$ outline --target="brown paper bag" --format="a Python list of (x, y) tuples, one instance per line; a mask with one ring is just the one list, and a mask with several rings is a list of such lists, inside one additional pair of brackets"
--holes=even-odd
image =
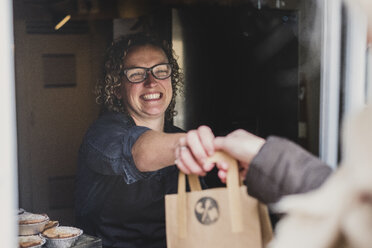
[(166, 222), (167, 244), (167, 248), (188, 248), (201, 247), (206, 248), (210, 247), (217, 248), (237, 248), (241, 247), (258, 248), (264, 247), (272, 238), (272, 230), (270, 221), (268, 215), (267, 207), (248, 195), (247, 190), (245, 186), (239, 186), (239, 177), (237, 161), (226, 154), (218, 151), (210, 160), (212, 162), (223, 160), (229, 163), (229, 168), (227, 176), (227, 187), (201, 190), (200, 183), (197, 176), (194, 175), (188, 176), (191, 192), (186, 192), (186, 178), (184, 174), (180, 172), (178, 182), (178, 194), (166, 195), (165, 199), (166, 203)]

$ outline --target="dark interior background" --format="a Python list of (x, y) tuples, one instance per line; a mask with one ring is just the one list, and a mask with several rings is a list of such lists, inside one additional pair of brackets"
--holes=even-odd
[[(186, 86), (186, 114), (185, 118), (187, 130), (195, 128), (201, 125), (207, 125), (211, 127), (216, 135), (225, 135), (234, 130), (241, 128), (263, 137), (270, 135), (277, 135), (286, 137), (296, 142), (298, 138), (299, 89), (298, 44), (298, 20), (296, 11), (270, 10), (258, 10), (249, 5), (237, 7), (214, 7), (206, 6), (195, 8), (191, 7), (178, 9), (185, 46), (184, 51)], [(208, 184), (212, 186), (220, 185), (213, 172), (207, 178)]]

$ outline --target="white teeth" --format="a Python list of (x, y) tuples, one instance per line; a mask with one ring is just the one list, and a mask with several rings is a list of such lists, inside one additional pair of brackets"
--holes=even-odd
[(159, 99), (160, 97), (160, 93), (155, 93), (151, 94), (147, 94), (142, 97), (146, 100), (150, 100)]

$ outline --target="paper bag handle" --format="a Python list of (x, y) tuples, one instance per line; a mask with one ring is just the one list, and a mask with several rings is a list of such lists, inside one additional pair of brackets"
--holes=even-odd
[(231, 221), (232, 232), (234, 233), (243, 232), (243, 218), (242, 205), (240, 191), (240, 184), (238, 164), (237, 160), (232, 157), (228, 154), (224, 152), (219, 151), (214, 153), (214, 155), (208, 158), (207, 161), (209, 163), (214, 163), (224, 161), (230, 166), (228, 168), (226, 182), (228, 193), (229, 206)]
[[(212, 156), (206, 160), (210, 163), (214, 163), (224, 161), (229, 164), (229, 168), (227, 174), (227, 178), (226, 182), (227, 184), (229, 207), (231, 219), (231, 224), (232, 232), (236, 233), (243, 231), (243, 221), (242, 206), (239, 185), (239, 179), (238, 164), (236, 160), (226, 153), (219, 151)], [(186, 194), (186, 178), (185, 174), (180, 171), (178, 179), (177, 215), (178, 227), (178, 234), (180, 238), (186, 238), (187, 234)], [(194, 175), (188, 175), (189, 183), (191, 191), (200, 191), (201, 188), (198, 176)]]
[[(190, 188), (190, 191), (200, 191), (202, 190), (198, 175), (190, 174), (192, 175), (187, 175), (188, 180)], [(184, 191), (185, 193), (186, 189), (186, 183), (185, 179), (186, 175), (180, 171), (179, 173), (178, 182), (178, 192)]]
[[(187, 235), (187, 227), (186, 198), (186, 175), (182, 172), (180, 170), (178, 178), (178, 187), (177, 206), (178, 204), (177, 210), (178, 232), (180, 238), (185, 238)], [(193, 191), (201, 191), (202, 189), (200, 184), (199, 177), (196, 175), (188, 175), (187, 177), (189, 182), (190, 190)]]

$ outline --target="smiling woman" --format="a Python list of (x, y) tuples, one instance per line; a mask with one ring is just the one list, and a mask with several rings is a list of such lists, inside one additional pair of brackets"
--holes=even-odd
[(76, 188), (76, 223), (85, 233), (100, 237), (105, 247), (166, 247), (165, 229), (164, 195), (177, 192), (178, 171), (174, 163), (179, 138), (185, 136), (184, 131), (172, 125), (171, 120), (174, 114), (175, 97), (182, 83), (180, 70), (170, 46), (165, 42), (144, 34), (133, 34), (117, 40), (108, 48), (103, 77), (96, 89), (98, 96), (96, 101), (102, 105), (102, 113), (88, 130), (83, 140), (79, 153), (79, 161)]

